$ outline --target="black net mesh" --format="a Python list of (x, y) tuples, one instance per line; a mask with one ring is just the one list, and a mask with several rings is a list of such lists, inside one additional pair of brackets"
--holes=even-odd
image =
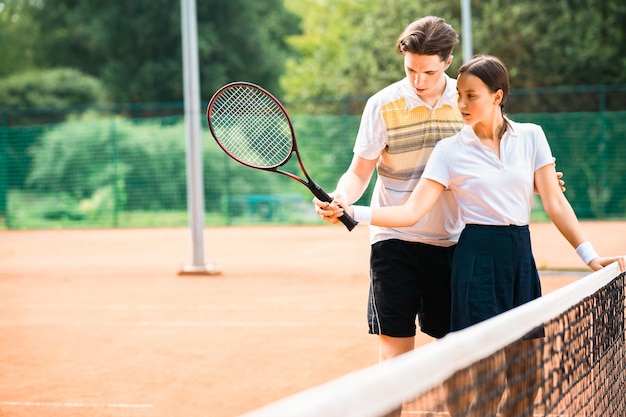
[(246, 417), (290, 416), (309, 417), (351, 416), (368, 417), (394, 416), (507, 417), (600, 417), (625, 415), (626, 373), (624, 341), (625, 274), (614, 264), (545, 296), (464, 330), (453, 333), (414, 351), (249, 413)]

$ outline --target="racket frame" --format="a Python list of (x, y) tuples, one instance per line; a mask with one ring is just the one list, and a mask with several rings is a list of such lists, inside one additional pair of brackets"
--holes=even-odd
[[(253, 83), (242, 81), (237, 81), (225, 85), (215, 92), (207, 107), (207, 119), (209, 128), (213, 137), (222, 150), (233, 159), (243, 165), (253, 168), (278, 173), (295, 180), (306, 186), (320, 201), (329, 202), (333, 200), (310, 176), (303, 163), (296, 140), (296, 136), (292, 121), (282, 103), (267, 90)], [(221, 141), (214, 128), (212, 121), (212, 110), (218, 98), (226, 91), (237, 87), (243, 87), (255, 89), (261, 92), (269, 98), (280, 110), (287, 122), (290, 130), (291, 138), (291, 151), (287, 153), (285, 158), (277, 164), (270, 166), (258, 166), (245, 161), (239, 158), (230, 151)], [(295, 154), (300, 168), (306, 179), (304, 179), (290, 172), (278, 169), (287, 163), (291, 158)], [(358, 223), (350, 216), (346, 212), (338, 218), (346, 227), (350, 232)]]

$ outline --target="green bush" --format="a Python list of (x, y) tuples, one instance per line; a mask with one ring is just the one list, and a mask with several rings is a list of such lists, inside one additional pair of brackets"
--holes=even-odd
[[(103, 211), (140, 210), (184, 210), (187, 206), (186, 142), (184, 124), (181, 116), (174, 122), (171, 117), (166, 124), (162, 119), (147, 119), (132, 121), (119, 117), (103, 119), (98, 114), (86, 114), (49, 128), (40, 136), (38, 143), (29, 149), (32, 162), (25, 189), (39, 193), (66, 194), (79, 202), (82, 214), (92, 217)], [(260, 172), (250, 175), (251, 170), (234, 162), (223, 153), (205, 131), (203, 140), (204, 184), (207, 211), (224, 211), (223, 202), (234, 196), (253, 194), (271, 194), (281, 187), (287, 194), (292, 187), (307, 191), (293, 182), (268, 173)]]
[[(105, 98), (105, 91), (100, 82), (95, 78), (82, 73), (76, 69), (66, 68), (56, 68), (58, 69), (36, 70), (15, 74), (0, 80), (0, 109), (60, 108), (79, 105), (84, 106), (103, 102)], [(58, 113), (61, 118), (66, 113)]]
[(72, 105), (84, 105), (100, 102), (104, 97), (103, 87), (97, 79), (72, 68), (57, 68), (51, 69), (34, 70), (15, 74), (0, 80), (0, 93), (3, 100), (2, 107), (7, 108), (59, 107), (66, 107)]
[(20, 140), (9, 139), (5, 145), (7, 149), (7, 164), (14, 172), (10, 180), (10, 187), (19, 187), (23, 186), (30, 163), (27, 150), (37, 139), (42, 129), (46, 124), (59, 123), (65, 120), (71, 115), (85, 111), (91, 105), (103, 102), (105, 98), (105, 91), (99, 81), (74, 69), (60, 68), (59, 69), (37, 70), (14, 74), (0, 80), (0, 124), (3, 128), (10, 129), (14, 127), (28, 127), (32, 130)]
[[(145, 123), (137, 124), (119, 117), (103, 119), (97, 115), (87, 114), (51, 128), (42, 134), (37, 144), (31, 147), (32, 165), (26, 183), (28, 190), (49, 193), (65, 193), (80, 201), (83, 206), (93, 213), (100, 207), (106, 210), (184, 208), (186, 204), (185, 189), (185, 149), (181, 125), (166, 126)], [(109, 196), (113, 203), (102, 203), (103, 196)]]

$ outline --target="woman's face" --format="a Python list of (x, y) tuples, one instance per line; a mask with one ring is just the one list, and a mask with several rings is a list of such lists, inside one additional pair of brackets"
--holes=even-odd
[(458, 106), (465, 124), (473, 126), (484, 121), (493, 121), (494, 111), (499, 108), (501, 97), (501, 89), (494, 93), (490, 89), (479, 77), (467, 72), (463, 72), (457, 79)]
[(441, 94), (445, 85), (444, 82), (444, 74), (453, 59), (451, 55), (447, 61), (443, 61), (439, 55), (421, 55), (406, 52), (404, 55), (404, 65), (406, 75), (417, 94), (423, 100), (427, 102), (438, 98)]

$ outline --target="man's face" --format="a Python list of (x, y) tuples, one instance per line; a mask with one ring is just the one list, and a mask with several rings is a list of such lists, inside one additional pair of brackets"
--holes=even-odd
[(452, 60), (451, 55), (447, 61), (443, 61), (439, 55), (422, 55), (410, 53), (404, 53), (404, 61), (405, 73), (418, 95), (425, 101), (431, 99), (438, 98), (441, 94), (445, 85), (443, 81), (443, 77)]

